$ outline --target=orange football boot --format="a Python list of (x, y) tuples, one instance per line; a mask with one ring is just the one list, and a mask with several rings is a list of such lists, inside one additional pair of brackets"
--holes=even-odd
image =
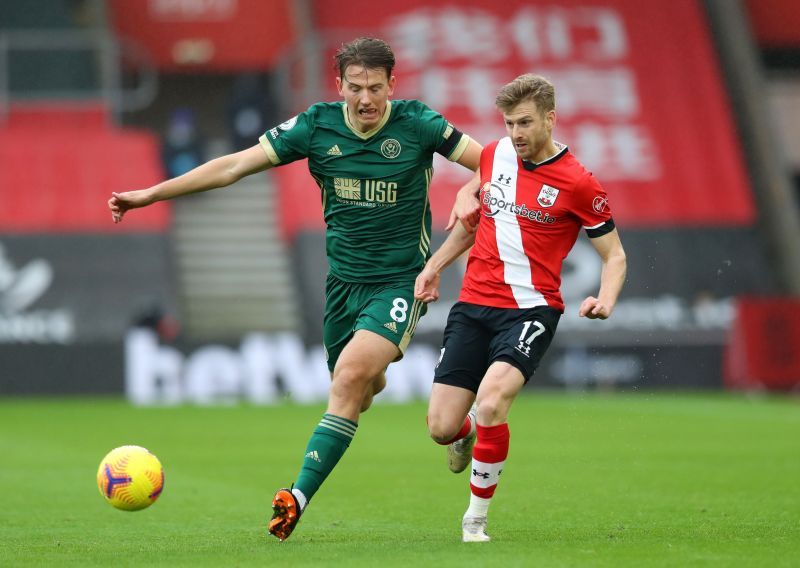
[(273, 510), (273, 515), (269, 523), (268, 532), (282, 541), (286, 540), (291, 534), (298, 522), (301, 514), (300, 508), (295, 497), (292, 493), (290, 489), (284, 488), (277, 491), (272, 502)]

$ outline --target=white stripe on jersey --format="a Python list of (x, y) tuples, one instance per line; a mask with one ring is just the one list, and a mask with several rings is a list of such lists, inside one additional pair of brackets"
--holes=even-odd
[(582, 228), (585, 230), (590, 230), (601, 227), (607, 223), (607, 221), (604, 221), (602, 222), (592, 226), (583, 226)]
[[(545, 298), (533, 285), (531, 264), (524, 251), (518, 216), (511, 212), (502, 211), (494, 217), (497, 245), (500, 258), (504, 264), (504, 280), (509, 285), (519, 308), (527, 308), (547, 305)], [(510, 178), (508, 186), (503, 185), (504, 201), (516, 203), (518, 165), (517, 154), (509, 137), (504, 137), (498, 142), (494, 153), (491, 178), (493, 184), (501, 174), (503, 179)]]

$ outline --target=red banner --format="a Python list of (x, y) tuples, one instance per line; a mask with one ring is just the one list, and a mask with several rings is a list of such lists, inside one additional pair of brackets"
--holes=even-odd
[[(719, 69), (704, 15), (697, 1), (645, 2), (638, 0), (584, 0), (578, 1), (483, 0), (446, 4), (423, 0), (392, 2), (392, 10), (375, 11), (372, 0), (351, 0), (346, 11), (333, 2), (315, 2), (317, 25), (332, 39), (325, 57), (328, 62), (338, 44), (361, 34), (379, 35), (391, 43), (397, 55), (395, 98), (418, 98), (445, 115), (456, 126), (484, 144), (505, 134), (501, 116), (493, 104), (498, 88), (523, 72), (545, 74), (557, 87), (557, 123), (553, 137), (567, 144), (608, 190), (617, 223), (628, 227), (741, 226), (754, 222), (754, 206)], [(444, 225), (456, 189), (469, 177), (462, 167), (438, 159), (431, 195), (435, 224)], [(286, 185), (306, 188), (297, 193), (282, 192), (284, 214), (290, 217), (319, 192), (307, 174), (296, 169), (279, 174)], [(328, 99), (336, 99), (333, 70), (324, 81), (330, 88)], [(293, 225), (321, 224), (310, 212)]]
[(731, 329), (731, 337), (726, 349), (724, 364), (724, 375), (725, 385), (730, 388), (761, 389), (765, 388), (786, 390), (800, 387), (800, 301), (795, 299), (773, 298), (744, 298), (739, 300), (736, 309), (736, 317)]
[(197, 69), (224, 71), (267, 69), (273, 65), (281, 53), (294, 39), (290, 0), (111, 0), (111, 17), (117, 33), (124, 38), (128, 38), (145, 47), (160, 69), (170, 71), (192, 71)]
[(771, 47), (800, 49), (800, 3), (796, 0), (746, 0), (747, 10), (754, 35), (759, 44), (764, 47)]

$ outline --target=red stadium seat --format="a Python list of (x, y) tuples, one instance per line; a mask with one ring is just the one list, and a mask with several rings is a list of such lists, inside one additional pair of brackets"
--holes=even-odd
[(163, 178), (158, 142), (154, 135), (143, 131), (118, 128), (108, 125), (107, 114), (102, 107), (67, 108), (55, 106), (13, 109), (5, 128), (0, 130), (0, 232), (20, 233), (133, 231), (164, 232), (169, 224), (169, 207), (161, 203), (130, 216), (121, 225), (114, 225), (106, 205), (111, 192), (150, 186)]

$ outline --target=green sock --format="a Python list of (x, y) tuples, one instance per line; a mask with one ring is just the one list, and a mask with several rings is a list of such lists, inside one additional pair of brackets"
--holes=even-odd
[(308, 443), (302, 467), (294, 487), (302, 492), (309, 501), (336, 465), (346, 450), (355, 434), (358, 424), (350, 420), (326, 413), (314, 431)]

